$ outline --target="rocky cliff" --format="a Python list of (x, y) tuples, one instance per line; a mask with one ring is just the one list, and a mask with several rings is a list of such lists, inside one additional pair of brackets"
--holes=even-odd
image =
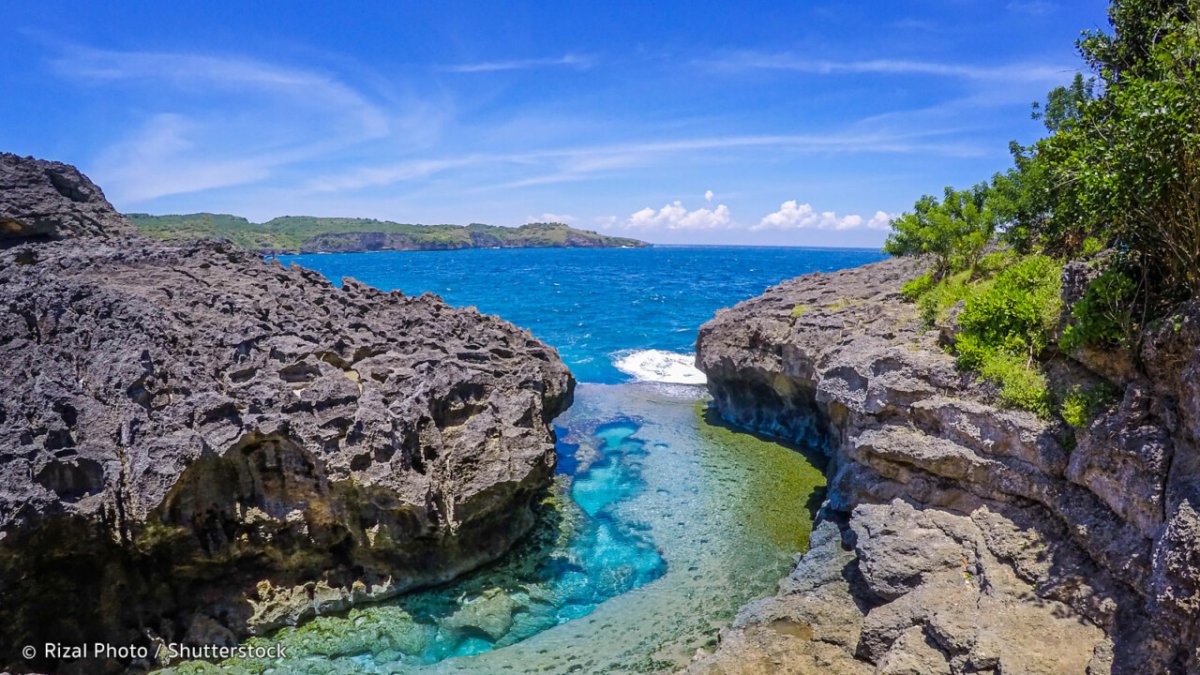
[[(67, 165), (0, 155), (0, 541), (0, 668), (69, 668), (65, 662), (23, 662), (14, 651), (24, 644), (106, 642), (123, 645), (170, 641), (220, 645), (322, 612), (448, 579), (500, 556), (532, 524), (534, 507), (552, 477), (555, 458), (551, 420), (571, 402), (574, 381), (553, 349), (498, 318), (449, 307), (436, 297), (380, 292), (347, 279), (340, 290), (312, 271), (270, 263), (223, 242), (171, 246), (132, 234), (92, 182)], [(85, 673), (130, 664), (87, 662), (72, 666)]]
[(1028, 413), (999, 409), (988, 390), (956, 370), (936, 331), (923, 331), (915, 309), (899, 297), (899, 286), (922, 270), (916, 261), (895, 259), (853, 270), (800, 277), (719, 314), (700, 330), (697, 360), (721, 414), (735, 423), (820, 448), (830, 456), (829, 491), (810, 545), (776, 595), (744, 607), (714, 653), (698, 656), (690, 670), (699, 673), (1138, 673), (1195, 672), (1200, 668), (1200, 518), (1200, 306), (1182, 307), (1174, 322), (1147, 335), (1138, 358), (1081, 358), (1085, 364), (1059, 356), (1050, 368), (1057, 378), (1110, 378), (1123, 389), (1123, 398), (1078, 434)]

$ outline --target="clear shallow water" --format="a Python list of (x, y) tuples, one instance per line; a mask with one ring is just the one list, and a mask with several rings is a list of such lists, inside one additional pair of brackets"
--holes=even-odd
[(708, 423), (702, 388), (642, 384), (606, 385), (582, 384), (574, 407), (559, 419), (561, 463), (557, 494), (571, 497), (552, 499), (535, 534), (500, 562), (446, 586), (412, 594), (335, 617), (323, 617), (258, 642), (284, 642), (289, 651), (283, 662), (230, 661), (222, 665), (190, 664), (177, 672), (376, 673), (597, 673), (669, 671), (687, 662), (697, 649), (712, 645), (717, 633), (746, 601), (772, 592), (807, 539), (813, 513), (821, 498), (822, 473), (803, 454), (755, 436)]
[(385, 252), (283, 256), (279, 259), (317, 270), (337, 284), (345, 275), (384, 290), (400, 290), (411, 295), (433, 291), (454, 306), (476, 306), (480, 311), (501, 316), (554, 346), (580, 382), (619, 383), (640, 378), (655, 380), (653, 364), (634, 364), (625, 373), (614, 364), (634, 351), (657, 350), (682, 354), (693, 353), (697, 329), (718, 310), (756, 295), (780, 281), (810, 272), (838, 270), (877, 261), (885, 257), (878, 250), (759, 247), (671, 247), (639, 249), (472, 249), (456, 251)]
[(383, 289), (438, 293), (453, 305), (472, 305), (526, 327), (558, 349), (580, 382), (574, 406), (556, 421), (560, 472), (535, 532), (499, 562), (452, 583), (285, 630), (262, 641), (288, 644), (286, 661), (184, 665), (178, 672), (416, 673), (649, 672), (673, 670), (686, 663), (697, 649), (712, 645), (718, 632), (748, 600), (773, 593), (796, 553), (804, 548), (824, 480), (813, 457), (713, 422), (703, 387), (694, 384), (699, 373), (690, 365), (696, 330), (719, 309), (751, 297), (783, 279), (814, 271), (829, 271), (881, 259), (879, 252), (862, 250), (665, 247), (649, 249), (486, 250), (285, 256), (336, 281), (347, 275)]

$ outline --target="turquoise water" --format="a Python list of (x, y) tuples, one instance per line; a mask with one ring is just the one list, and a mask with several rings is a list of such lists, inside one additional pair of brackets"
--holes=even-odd
[[(337, 284), (345, 275), (378, 288), (414, 294), (433, 292), (455, 306), (476, 306), (480, 311), (499, 315), (554, 346), (580, 382), (617, 383), (636, 379), (634, 374), (620, 371), (614, 364), (624, 355), (644, 349), (686, 354), (694, 351), (697, 328), (718, 310), (754, 296), (780, 281), (810, 272), (839, 270), (883, 259), (879, 250), (760, 247), (670, 247), (639, 249), (472, 249), (457, 251), (385, 252), (284, 256), (279, 259), (319, 271)], [(646, 378), (645, 367), (629, 369)]]
[(659, 672), (682, 667), (697, 649), (712, 646), (717, 633), (746, 601), (772, 592), (796, 553), (804, 548), (824, 479), (815, 457), (712, 423), (704, 387), (663, 381), (691, 382), (700, 374), (689, 365), (697, 328), (717, 310), (752, 296), (783, 279), (805, 273), (866, 263), (881, 258), (877, 252), (847, 250), (674, 247), (634, 250), (486, 250), (287, 256), (336, 280), (348, 275), (383, 289), (438, 293), (454, 305), (473, 305), (524, 326), (559, 350), (580, 381), (574, 406), (557, 420), (558, 475), (533, 533), (503, 559), (454, 582), (281, 631), (265, 640), (288, 645), (286, 661), (184, 665), (179, 672), (233, 671), (327, 673)]
[(574, 475), (560, 474), (534, 533), (499, 562), (442, 587), (416, 592), (336, 616), (322, 617), (259, 641), (286, 644), (288, 657), (280, 662), (230, 661), (219, 666), (196, 663), (177, 668), (177, 672), (262, 672), (348, 675), (352, 673), (614, 673), (671, 671), (685, 664), (698, 649), (708, 647), (744, 602), (772, 592), (806, 542), (823, 478), (811, 457), (754, 436), (707, 423), (702, 388), (646, 384), (580, 384), (575, 405), (557, 421), (563, 436), (559, 450), (578, 462)]

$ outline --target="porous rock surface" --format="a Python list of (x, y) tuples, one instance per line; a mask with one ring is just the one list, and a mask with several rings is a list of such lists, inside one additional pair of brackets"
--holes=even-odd
[(754, 602), (741, 611), (713, 654), (698, 654), (689, 673), (1161, 673), (1198, 671), (1200, 586), (1200, 306), (1182, 308), (1178, 322), (1146, 336), (1139, 371), (1102, 366), (1087, 374), (1083, 364), (1135, 360), (1056, 357), (1052, 372), (1107, 378), (1123, 388), (1123, 399), (1074, 436), (1061, 424), (994, 405), (987, 389), (957, 371), (937, 331), (923, 331), (914, 306), (901, 300), (900, 285), (923, 271), (919, 260), (893, 259), (856, 269), (801, 277), (720, 313), (700, 330), (697, 359), (721, 414), (734, 423), (821, 448), (830, 456), (829, 491), (809, 546), (775, 596)]
[[(173, 246), (132, 235), (94, 184), (67, 165), (0, 156), (0, 329), (0, 626), (0, 669), (38, 666), (15, 657), (23, 644), (153, 641), (224, 644), (326, 611), (447, 579), (498, 557), (531, 527), (536, 503), (552, 480), (555, 457), (551, 420), (570, 404), (574, 381), (554, 350), (499, 318), (449, 307), (437, 297), (383, 293), (348, 279), (337, 289), (315, 272), (268, 262), (219, 241)], [(79, 664), (85, 673), (129, 664)], [(70, 664), (42, 662), (53, 670)]]
[(74, 167), (63, 163), (22, 157), (9, 153), (0, 153), (0, 245), (18, 240), (41, 239), (59, 239), (76, 236), (117, 236), (134, 232), (132, 226), (111, 207), (98, 187)]

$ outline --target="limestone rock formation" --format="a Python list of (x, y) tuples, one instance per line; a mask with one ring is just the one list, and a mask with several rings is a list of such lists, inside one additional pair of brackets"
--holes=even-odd
[(530, 528), (536, 501), (552, 479), (555, 457), (551, 420), (570, 404), (574, 382), (554, 350), (499, 318), (449, 307), (437, 297), (383, 293), (348, 279), (337, 289), (315, 272), (268, 262), (221, 241), (172, 246), (131, 234), (95, 185), (69, 166), (4, 155), (0, 164), (0, 218), (6, 238), (0, 242), (0, 564), (0, 665), (27, 666), (12, 650), (40, 642), (139, 644), (151, 639), (225, 644), (323, 611), (441, 581), (495, 559)]
[(113, 210), (98, 187), (74, 167), (63, 163), (22, 157), (9, 153), (0, 153), (0, 246), (13, 241), (32, 238), (43, 239), (59, 239), (77, 236), (117, 236), (132, 233), (132, 226)]
[(918, 260), (894, 259), (852, 270), (800, 277), (719, 314), (700, 330), (697, 358), (721, 414), (735, 423), (823, 449), (830, 458), (830, 489), (810, 546), (776, 596), (753, 603), (742, 611), (714, 654), (698, 656), (691, 672), (1067, 673), (1190, 672), (1200, 668), (1200, 519), (1200, 404), (1200, 308), (1187, 308), (1179, 323), (1147, 336), (1139, 373), (1083, 354), (1078, 362), (1061, 357), (1055, 367), (1062, 376), (1104, 378), (1124, 387), (1124, 399), (1074, 436), (1063, 425), (995, 406), (988, 390), (956, 370), (936, 331), (923, 331), (914, 307), (899, 297), (901, 283), (922, 271)]

